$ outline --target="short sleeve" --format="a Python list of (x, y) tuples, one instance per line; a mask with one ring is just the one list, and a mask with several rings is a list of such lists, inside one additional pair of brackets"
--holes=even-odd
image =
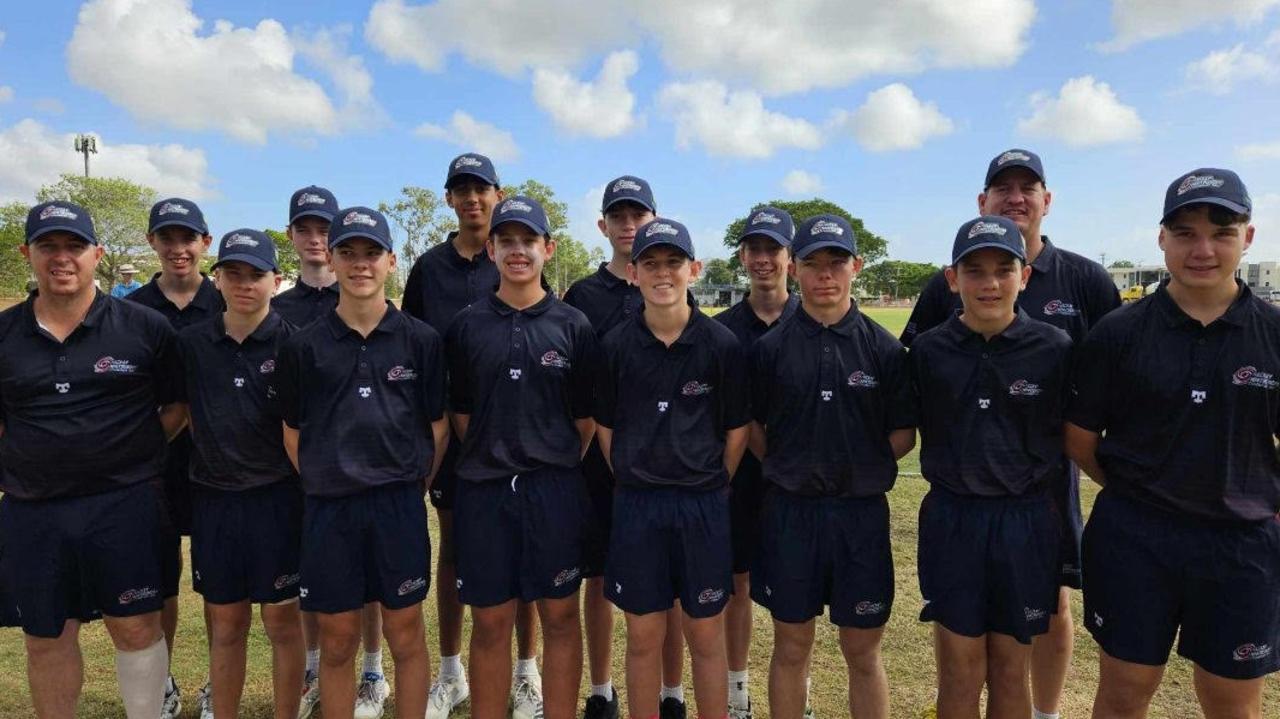
[(771, 388), (774, 382), (773, 374), (772, 357), (764, 343), (757, 340), (748, 352), (748, 371), (747, 390), (750, 394), (750, 410), (755, 421), (762, 425), (767, 425), (770, 408)]
[(569, 397), (571, 414), (575, 420), (589, 418), (594, 414), (593, 404), (595, 396), (595, 370), (601, 363), (600, 349), (594, 332), (584, 319), (575, 324), (575, 333), (574, 344), (575, 356), (571, 357)]
[(883, 388), (887, 405), (886, 429), (890, 431), (917, 427), (919, 423), (919, 412), (906, 348), (890, 336), (885, 336), (882, 351), (883, 373)]
[(474, 392), (472, 384), (473, 380), (466, 344), (465, 320), (466, 312), (453, 319), (445, 336), (445, 349), (448, 371), (448, 406), (452, 412), (470, 415), (472, 411)]
[(157, 403), (162, 406), (178, 401), (183, 381), (183, 367), (176, 333), (167, 322), (157, 322), (157, 341), (155, 354), (154, 389)]
[(421, 341), (421, 356), (418, 362), (423, 369), (421, 388), (422, 411), (428, 422), (435, 422), (443, 418), (446, 398), (446, 359), (442, 341), (439, 334), (428, 326), (419, 328), (424, 335)]
[(1108, 326), (1104, 325), (1091, 331), (1076, 352), (1070, 376), (1070, 391), (1065, 419), (1080, 427), (1093, 432), (1101, 432), (1106, 429), (1107, 403), (1111, 392), (1112, 374), (1115, 369), (1114, 344), (1109, 337)]
[(726, 431), (742, 427), (751, 421), (750, 371), (747, 362), (746, 353), (735, 337), (723, 354), (724, 369), (722, 382), (723, 386), (722, 398), (722, 429)]
[(946, 321), (954, 311), (956, 298), (948, 286), (944, 272), (940, 269), (928, 281), (919, 296), (900, 338), (901, 344), (909, 348), (915, 338), (920, 334)]
[(425, 309), (423, 299), (423, 284), (424, 264), (426, 260), (425, 253), (417, 259), (410, 271), (404, 287), (401, 310), (408, 314), (425, 322)]
[(276, 364), (268, 391), (268, 396), (273, 398), (278, 413), (285, 424), (294, 429), (300, 428), (301, 396), (299, 384), (301, 377), (301, 347), (298, 342), (291, 340), (282, 345), (278, 353)]
[(602, 346), (595, 376), (594, 419), (601, 425), (607, 428), (612, 428), (614, 424), (617, 400), (617, 378), (616, 353), (610, 342), (605, 342)]

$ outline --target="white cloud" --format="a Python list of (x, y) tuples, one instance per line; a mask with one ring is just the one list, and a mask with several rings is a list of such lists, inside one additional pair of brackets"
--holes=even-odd
[[(198, 200), (216, 196), (215, 183), (208, 173), (207, 161), (203, 151), (174, 144), (162, 145), (112, 144), (99, 138), (97, 143), (98, 153), (90, 156), (92, 175), (121, 177), (154, 189), (163, 196), (176, 195)], [(32, 119), (26, 119), (0, 131), (0, 156), (6, 159), (0, 166), (0, 199), (32, 201), (36, 190), (43, 185), (56, 182), (62, 173), (79, 173), (83, 171), (83, 160), (73, 149), (74, 134), (58, 132)]]
[(639, 60), (637, 54), (631, 50), (611, 53), (605, 60), (595, 81), (580, 82), (570, 73), (556, 70), (538, 69), (533, 76), (533, 95), (537, 104), (551, 116), (557, 127), (573, 135), (582, 135), (598, 138), (608, 138), (623, 135), (638, 126), (639, 120), (635, 112), (635, 97), (627, 86), (628, 79), (639, 70)]
[(386, 114), (373, 97), (373, 80), (361, 57), (348, 54), (348, 44), (352, 31), (351, 27), (346, 25), (335, 28), (293, 33), (292, 40), (300, 56), (327, 75), (342, 98), (344, 104), (340, 109), (341, 123), (344, 127), (369, 126), (379, 124)]
[(458, 110), (453, 113), (448, 127), (427, 123), (421, 124), (413, 132), (420, 137), (447, 142), (468, 151), (479, 152), (498, 162), (516, 160), (520, 155), (520, 151), (511, 133), (490, 124), (477, 120), (464, 111)]
[(1029, 137), (1057, 139), (1072, 147), (1080, 147), (1139, 140), (1143, 137), (1145, 127), (1135, 108), (1121, 103), (1109, 85), (1088, 75), (1068, 80), (1054, 98), (1040, 91), (1031, 96), (1032, 114), (1019, 120), (1017, 124), (1018, 132)]
[(1280, 160), (1280, 140), (1267, 143), (1257, 143), (1241, 145), (1236, 147), (1235, 153), (1238, 158), (1245, 160), (1265, 160), (1269, 159)]
[(895, 83), (869, 93), (864, 104), (852, 113), (841, 111), (833, 115), (833, 125), (849, 128), (862, 148), (876, 152), (916, 149), (922, 146), (929, 138), (950, 134), (954, 128), (952, 121), (940, 112), (936, 104), (921, 102), (907, 85)]
[(1260, 49), (1247, 48), (1243, 42), (1231, 48), (1215, 51), (1185, 66), (1184, 73), (1189, 89), (1205, 91), (1217, 95), (1225, 95), (1232, 91), (1237, 84), (1266, 83), (1272, 82), (1280, 70), (1280, 30), (1276, 30)]
[(1149, 40), (1175, 35), (1203, 25), (1217, 25), (1230, 20), (1241, 26), (1259, 21), (1271, 9), (1280, 5), (1280, 0), (1218, 0), (1214, 2), (1199, 0), (1164, 0), (1158, 3), (1147, 0), (1113, 0), (1111, 16), (1115, 37), (1099, 46), (1102, 51), (1120, 51)]
[(823, 185), (821, 178), (815, 174), (795, 168), (785, 175), (781, 183), (783, 190), (792, 195), (808, 195), (817, 193), (822, 189)]
[(12, 87), (5, 85), (0, 85), (0, 103), (6, 103), (12, 100), (14, 96), (14, 91)]
[(709, 155), (749, 158), (765, 158), (784, 148), (816, 149), (822, 142), (821, 131), (810, 122), (767, 110), (759, 94), (749, 91), (730, 91), (722, 84), (712, 80), (687, 83), (672, 83), (665, 86), (659, 93), (659, 104), (675, 121), (677, 146), (684, 149), (696, 144), (702, 145)]
[(598, 228), (597, 222), (601, 216), (600, 206), (607, 182), (589, 188), (575, 200), (569, 201), (570, 231), (573, 237), (582, 242), (589, 248), (598, 247), (603, 249), (607, 258), (611, 257), (612, 250), (607, 239)]
[(225, 20), (214, 21), (211, 31), (204, 31), (204, 21), (191, 10), (191, 0), (92, 0), (80, 8), (78, 22), (67, 50), (69, 76), (76, 82), (100, 92), (139, 118), (189, 130), (215, 130), (247, 142), (264, 143), (271, 132), (332, 135), (344, 127), (347, 118), (318, 82), (295, 71), (294, 59), (301, 51), (327, 73), (356, 110), (369, 96), (359, 59), (339, 58), (340, 49), (323, 45), (344, 40), (340, 33), (319, 33), (298, 43), (276, 20), (265, 19), (253, 27), (237, 27)]

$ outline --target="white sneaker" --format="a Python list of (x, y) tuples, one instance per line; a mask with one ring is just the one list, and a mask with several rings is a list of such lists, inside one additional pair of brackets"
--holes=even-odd
[(308, 719), (318, 704), (320, 699), (319, 685), (319, 678), (317, 673), (310, 670), (307, 670), (304, 676), (304, 683), (299, 708), (298, 719)]
[(448, 719), (452, 711), (468, 700), (470, 695), (470, 690), (465, 675), (460, 674), (446, 677), (437, 674), (429, 693), (428, 702), (425, 719)]
[(383, 706), (390, 692), (389, 686), (383, 674), (364, 673), (358, 687), (354, 715), (354, 719), (379, 719), (383, 713)]
[(200, 719), (215, 719), (213, 710), (210, 683), (208, 681), (199, 691), (197, 697), (200, 714)]
[(511, 719), (543, 719), (543, 700), (540, 677), (519, 676), (514, 678), (511, 694)]
[(182, 708), (181, 693), (172, 675), (169, 675), (165, 687), (165, 691), (160, 715), (160, 719), (178, 719)]

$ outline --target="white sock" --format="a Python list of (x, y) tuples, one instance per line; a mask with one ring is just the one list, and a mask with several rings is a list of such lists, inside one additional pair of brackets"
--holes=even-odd
[(749, 705), (749, 692), (748, 688), (749, 674), (748, 670), (740, 671), (728, 671), (728, 701), (730, 706), (741, 709), (747, 709)]
[(1060, 719), (1060, 713), (1052, 713), (1052, 714), (1043, 712), (1033, 707), (1033, 719)]
[(604, 698), (607, 700), (612, 700), (613, 694), (613, 688), (612, 681), (608, 680), (603, 684), (598, 685), (594, 684), (591, 685), (591, 696), (599, 696)]
[(805, 703), (807, 708), (810, 704), (811, 677), (806, 675), (805, 683)]
[(452, 677), (460, 677), (463, 673), (463, 667), (460, 659), (460, 655), (454, 655), (450, 656), (441, 656), (440, 673), (441, 678)]
[(305, 670), (318, 675), (319, 656), (320, 652), (319, 649), (306, 650), (306, 663)]
[(381, 647), (377, 651), (373, 652), (366, 651), (364, 655), (362, 672), (367, 673), (384, 675)]
[(683, 685), (677, 685), (673, 687), (669, 687), (662, 685), (660, 693), (660, 701), (669, 698), (673, 698), (683, 703), (684, 700)]
[(539, 677), (539, 672), (536, 657), (526, 659), (518, 659), (514, 667), (513, 676), (517, 677), (534, 678)]
[(118, 683), (128, 719), (153, 719), (159, 715), (163, 702), (165, 686), (168, 678), (168, 649), (162, 637), (148, 648), (131, 652), (117, 651), (115, 657)]

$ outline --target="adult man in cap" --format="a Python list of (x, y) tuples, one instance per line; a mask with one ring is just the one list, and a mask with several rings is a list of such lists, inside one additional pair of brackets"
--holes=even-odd
[(135, 266), (129, 263), (125, 263), (118, 268), (118, 273), (121, 277), (121, 281), (113, 286), (111, 292), (111, 296), (118, 298), (123, 298), (142, 287), (141, 283), (137, 282), (136, 278), (138, 271)]

